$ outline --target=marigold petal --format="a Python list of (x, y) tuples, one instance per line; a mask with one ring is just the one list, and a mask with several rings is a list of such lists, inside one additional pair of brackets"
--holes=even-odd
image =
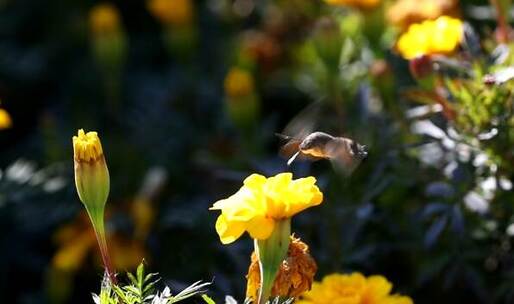
[(397, 295), (393, 295), (388, 297), (381, 303), (384, 304), (412, 304), (414, 303), (412, 299), (410, 297)]
[(275, 220), (263, 217), (255, 217), (250, 221), (249, 221), (246, 228), (251, 237), (255, 239), (263, 240), (268, 238), (272, 233), (275, 226)]
[(263, 176), (259, 174), (255, 174), (255, 173), (249, 176), (244, 180), (243, 184), (248, 187), (253, 188), (261, 187), (265, 182), (266, 184), (266, 177)]
[(313, 283), (311, 291), (307, 292), (300, 296), (298, 303), (305, 304), (324, 304), (328, 303), (347, 304), (413, 304), (412, 300), (408, 297), (397, 295), (389, 295), (392, 285), (385, 277), (377, 275), (366, 278), (360, 273), (355, 272), (351, 274), (333, 274), (325, 276), (322, 281)]
[(239, 238), (244, 232), (246, 228), (244, 222), (231, 221), (227, 220), (225, 216), (222, 213), (218, 218), (215, 226), (221, 242), (224, 244), (229, 244), (233, 242)]
[(362, 296), (365, 303), (376, 303), (386, 298), (392, 289), (392, 285), (387, 279), (382, 276), (376, 275), (368, 277), (366, 284), (366, 289)]

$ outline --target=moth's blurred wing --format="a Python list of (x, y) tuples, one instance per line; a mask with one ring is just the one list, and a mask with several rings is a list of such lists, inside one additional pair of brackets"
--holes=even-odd
[(277, 133), (276, 134), (284, 143), (279, 150), (279, 154), (280, 156), (285, 158), (289, 158), (299, 151), (299, 146), (302, 140), (291, 136)]
[(340, 138), (336, 142), (327, 144), (327, 151), (330, 156), (330, 160), (335, 171), (345, 176), (351, 175), (361, 162), (362, 158), (352, 152), (351, 145), (352, 141), (348, 139)]
[(310, 134), (315, 131), (319, 115), (320, 115), (322, 106), (320, 101), (310, 104), (302, 110), (287, 124), (282, 133), (288, 136), (303, 140), (306, 137)]
[(362, 161), (359, 159), (352, 159), (350, 160), (342, 158), (332, 158), (334, 159), (330, 159), (332, 165), (335, 171), (341, 174), (346, 177), (351, 175), (359, 165)]

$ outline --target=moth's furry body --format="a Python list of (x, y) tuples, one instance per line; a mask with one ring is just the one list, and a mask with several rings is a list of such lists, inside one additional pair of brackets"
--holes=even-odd
[(290, 141), (284, 147), (284, 154), (289, 154), (288, 166), (298, 157), (301, 157), (313, 160), (324, 159), (329, 159), (337, 169), (347, 174), (351, 173), (355, 168), (367, 155), (366, 147), (357, 143), (349, 138), (341, 137), (335, 137), (320, 131), (312, 133), (301, 139), (286, 136), (282, 136)]

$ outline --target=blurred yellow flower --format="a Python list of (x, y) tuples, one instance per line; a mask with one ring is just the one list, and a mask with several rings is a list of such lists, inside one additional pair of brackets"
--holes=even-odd
[(190, 24), (193, 18), (194, 11), (193, 2), (190, 0), (149, 0), (147, 3), (147, 7), (151, 14), (161, 22), (167, 25), (185, 25)]
[(209, 210), (221, 210), (221, 215), (217, 218), (216, 229), (222, 243), (227, 244), (234, 242), (246, 231), (256, 240), (265, 240), (271, 235), (275, 227), (276, 222), (285, 220), (310, 207), (318, 205), (322, 202), (323, 195), (315, 184), (316, 178), (310, 177), (293, 180), (291, 173), (281, 173), (275, 176), (268, 178), (258, 174), (252, 174), (244, 180), (244, 184), (238, 192), (226, 199), (217, 201)]
[[(304, 292), (310, 289), (317, 269), (316, 263), (310, 254), (308, 245), (304, 243), (298, 238), (291, 236), (291, 241), (288, 248), (287, 256), (281, 264), (273, 285), (271, 293), (272, 297), (280, 296), (289, 298), (298, 296)], [(251, 264), (249, 267), (247, 278), (247, 286), (246, 297), (256, 301), (258, 296), (258, 292), (260, 287), (260, 278), (259, 259), (254, 251), (251, 257)]]
[(376, 7), (381, 1), (382, 0), (325, 0), (326, 3), (330, 5), (341, 6), (350, 6), (359, 8), (364, 9), (368, 9)]
[(120, 234), (112, 234), (108, 239), (111, 251), (111, 255), (113, 260), (113, 264), (114, 268), (120, 270), (124, 270), (135, 269), (139, 265), (146, 254), (146, 249), (143, 242), (139, 240), (133, 239)]
[(92, 8), (90, 12), (89, 17), (90, 28), (92, 33), (97, 35), (110, 34), (115, 33), (120, 31), (120, 20), (119, 13), (116, 7), (112, 5), (107, 3), (102, 3), (104, 4), (99, 4)]
[(6, 129), (11, 127), (12, 126), (12, 122), (11, 118), (9, 114), (6, 110), (2, 109), (0, 109), (0, 130)]
[[(87, 259), (94, 251), (96, 244), (95, 230), (88, 224), (89, 220), (86, 213), (80, 213), (73, 222), (58, 229), (54, 235), (54, 240), (58, 247), (56, 252), (52, 259), (52, 267), (61, 271), (74, 273), (84, 266)], [(122, 270), (135, 269), (139, 264), (145, 255), (146, 251), (143, 240), (127, 237), (126, 235), (114, 232), (115, 233), (109, 233), (106, 237), (110, 247), (114, 268)]]
[(96, 239), (94, 231), (87, 221), (89, 221), (85, 213), (81, 213), (73, 223), (63, 226), (55, 233), (54, 238), (59, 247), (52, 260), (53, 267), (59, 270), (69, 272), (75, 272), (81, 267), (90, 252), (96, 245)]
[(413, 301), (409, 297), (396, 295), (390, 295), (392, 285), (384, 276), (376, 275), (366, 277), (359, 273), (354, 273), (350, 274), (333, 274), (325, 276), (321, 282), (314, 282), (311, 290), (303, 294), (296, 303), (301, 304), (320, 304), (333, 303), (356, 304), (413, 304)]
[(455, 16), (458, 15), (458, 0), (399, 0), (392, 5), (387, 11), (387, 15), (389, 22), (403, 29), (405, 29), (411, 24), (420, 22), (431, 19), (435, 19), (443, 15)]
[(433, 20), (428, 20), (421, 23), (412, 24), (406, 33), (402, 34), (398, 40), (396, 48), (405, 59), (412, 59), (422, 55), (443, 54), (450, 54), (457, 48), (463, 37), (463, 25), (461, 20), (447, 16), (443, 16)]
[(227, 96), (234, 98), (242, 97), (246, 96), (250, 94), (254, 91), (254, 80), (252, 74), (246, 70), (238, 67), (232, 67), (225, 78), (224, 83), (225, 92)]
[(134, 233), (137, 238), (144, 239), (146, 238), (150, 230), (156, 216), (154, 208), (150, 199), (142, 197), (136, 197), (131, 207), (131, 214), (134, 220)]
[(254, 128), (258, 118), (260, 104), (260, 99), (255, 89), (254, 78), (250, 71), (237, 67), (232, 67), (227, 74), (224, 81), (225, 98), (227, 111), (233, 123), (241, 130), (245, 132)]

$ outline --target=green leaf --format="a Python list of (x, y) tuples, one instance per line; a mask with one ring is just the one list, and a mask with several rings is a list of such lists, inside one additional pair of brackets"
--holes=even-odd
[(137, 278), (138, 284), (136, 285), (140, 288), (138, 289), (142, 289), (144, 276), (144, 264), (142, 263), (138, 266), (137, 271)]
[(144, 286), (144, 288), (142, 292), (143, 292), (143, 295), (145, 295), (149, 292), (150, 292), (154, 289), (155, 285), (158, 282), (156, 281), (149, 283), (148, 284)]
[(214, 300), (205, 294), (204, 295), (203, 293), (202, 298), (206, 303), (211, 304), (216, 304)]
[(131, 282), (131, 284), (136, 285), (138, 285), (138, 282), (136, 278), (132, 273), (128, 272), (127, 271), (127, 276)]
[(125, 290), (130, 292), (135, 295), (140, 296), (141, 296), (141, 290), (135, 286), (129, 285), (130, 286), (125, 286), (124, 288)]

